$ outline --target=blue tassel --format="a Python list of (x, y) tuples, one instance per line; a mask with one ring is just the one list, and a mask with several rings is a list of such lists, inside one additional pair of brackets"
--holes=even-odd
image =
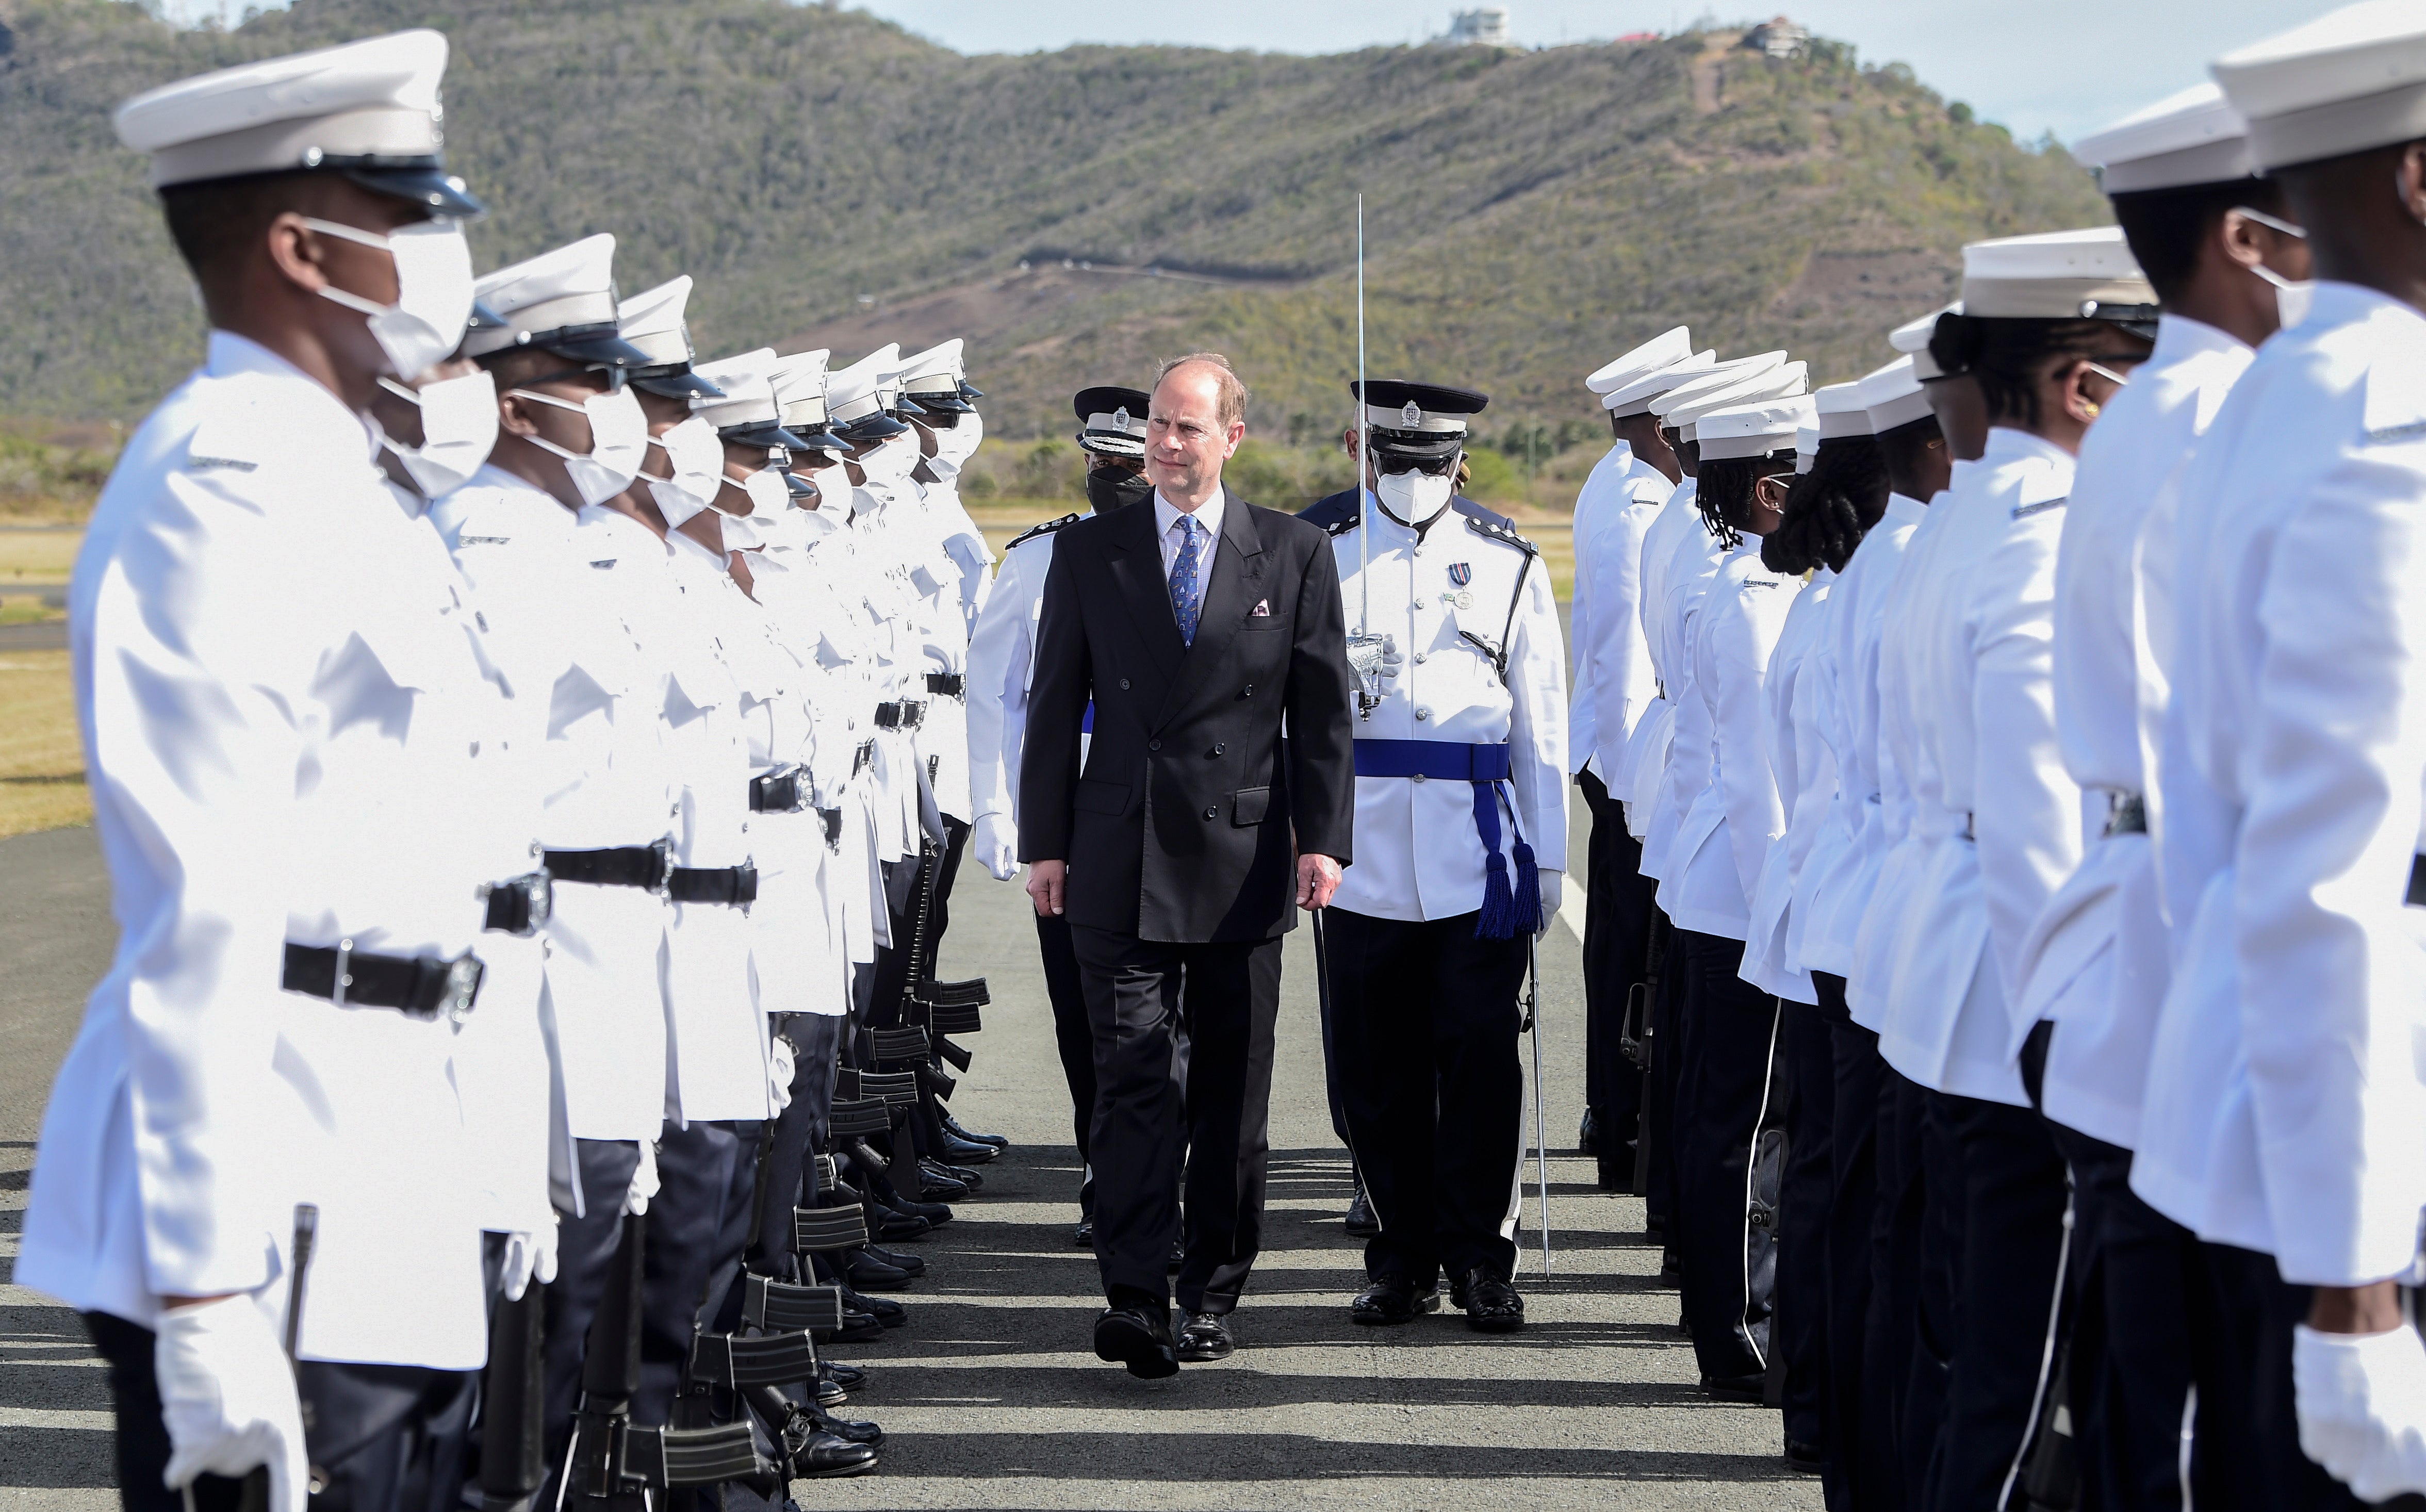
[(1528, 936), (1538, 932), (1544, 923), (1538, 867), (1532, 848), (1519, 837), (1513, 844), (1516, 875), (1515, 894), (1512, 907), (1514, 932)]
[[(1480, 939), (1502, 940), (1512, 938), (1514, 932), (1516, 905), (1512, 893), (1505, 857), (1495, 852), (1486, 857), (1485, 896), (1479, 915), (1476, 936)], [(1538, 913), (1538, 897), (1534, 908)]]

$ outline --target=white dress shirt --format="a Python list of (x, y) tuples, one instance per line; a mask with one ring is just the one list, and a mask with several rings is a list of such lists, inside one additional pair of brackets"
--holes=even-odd
[(1739, 975), (1764, 990), (1797, 1003), (1817, 1004), (1817, 994), (1807, 974), (1793, 965), (1790, 945), (1796, 927), (1793, 904), (1800, 875), (1834, 817), (1835, 760), (1820, 732), (1823, 694), (1817, 647), (1824, 639), (1837, 577), (1824, 566), (1816, 570), (1788, 612), (1767, 670), (1765, 719), (1768, 764), (1782, 801), (1785, 833), (1769, 845), (1751, 901), (1751, 927)]
[(1692, 852), (1678, 836), (1690, 811), (1709, 783), (1712, 732), (1709, 704), (1696, 692), (1697, 668), (1693, 653), (1696, 618), (1727, 554), (1705, 524), (1694, 500), (1681, 490), (1645, 539), (1646, 559), (1664, 540), (1669, 553), (1660, 575), (1660, 599), (1651, 635), (1666, 648), (1660, 664), (1666, 694), (1676, 709), (1664, 767), (1659, 772), (1643, 844), (1642, 872), (1660, 880), (1658, 906), (1674, 917), (1674, 888)]
[[(1200, 605), (1209, 598), (1212, 571), (1220, 542), (1227, 497), (1226, 488), (1217, 488), (1213, 495), (1189, 515), (1200, 531), (1197, 541), (1199, 555), (1198, 597)], [(1184, 514), (1156, 490), (1153, 498), (1162, 565), (1167, 584), (1174, 571), (1183, 538), (1177, 526)]]
[(966, 727), (972, 804), (976, 818), (994, 817), (1005, 826), (1006, 844), (1015, 856), (1017, 844), (1016, 817), (1020, 761), (1043, 587), (1049, 572), (1056, 528), (1025, 534), (1006, 548), (969, 641)]
[(1642, 542), (1660, 507), (1674, 491), (1674, 484), (1642, 460), (1621, 441), (1597, 463), (1579, 492), (1572, 524), (1577, 574), (1571, 615), (1575, 644), (1575, 684), (1571, 698), (1568, 766), (1572, 774), (1591, 768), (1613, 796), (1622, 796), (1621, 775), (1630, 736), (1653, 698), (1656, 682), (1640, 614)]

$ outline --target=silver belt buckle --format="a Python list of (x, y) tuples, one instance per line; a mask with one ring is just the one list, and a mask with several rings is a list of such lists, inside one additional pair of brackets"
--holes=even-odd
[(351, 938), (341, 938), (336, 948), (336, 959), (332, 999), (335, 1005), (344, 1006), (348, 1003), (347, 990), (352, 984), (349, 969), (353, 943)]

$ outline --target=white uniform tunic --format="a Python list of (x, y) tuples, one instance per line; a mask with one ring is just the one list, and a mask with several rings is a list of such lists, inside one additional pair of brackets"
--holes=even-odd
[[(1667, 646), (1661, 675), (1666, 695), (1677, 707), (1665, 764), (1660, 775), (1643, 844), (1642, 872), (1659, 878), (1658, 906), (1673, 918), (1677, 908), (1674, 890), (1693, 849), (1679, 837), (1688, 814), (1711, 780), (1711, 706), (1694, 688), (1698, 672), (1693, 652), (1697, 616), (1727, 555), (1704, 523), (1690, 497), (1682, 518), (1664, 513), (1660, 524), (1678, 519), (1669, 529), (1670, 555), (1661, 578), (1656, 634)], [(1660, 541), (1657, 528), (1646, 539), (1646, 555)]]
[(281, 990), (285, 942), (453, 958), (476, 943), (481, 853), (449, 797), (480, 780), (481, 680), (451, 584), (373, 466), (371, 432), (327, 390), (258, 345), (215, 330), (205, 362), (134, 434), (97, 507), (73, 586), (72, 656), (100, 837), (111, 867), (121, 943), (57, 1078), (46, 1115), (15, 1279), (75, 1306), (154, 1326), (160, 1296), (251, 1292), (276, 1320), (295, 1202), (318, 1203), (322, 1217), (300, 1348), (306, 1358), (471, 1370), (485, 1359), (482, 1196), (452, 1075), (454, 1024)]
[[(2180, 474), (2255, 351), (2222, 330), (2176, 315), (2165, 315), (2152, 354), (2110, 403), (2086, 440), (2064, 520), (2057, 571), (2054, 671), (2058, 730), (2067, 771), (2084, 790), (2093, 825), (2125, 795), (2161, 807), (2150, 791), (2168, 679), (2147, 630), (2149, 601), (2143, 585), (2152, 558), (2169, 559)], [(2057, 1121), (2125, 1149), (2134, 1148), (2154, 1029), (2169, 973), (2169, 948), (2149, 834), (2125, 829), (2092, 842), (2079, 868), (2049, 902), (2024, 945), (2022, 1017), (2057, 1021), (2045, 1072), (2042, 1106)]]
[(2051, 636), (2055, 552), (2074, 468), (2073, 457), (2040, 438), (2001, 426), (1993, 429), (1979, 467), (1934, 507), (1947, 521), (1909, 626), (1907, 701), (1917, 736), (1916, 830), (1934, 838), (1898, 936), (1895, 995), (1882, 1037), (1882, 1055), (1910, 1080), (1950, 1094), (2027, 1106), (2016, 1057), (2029, 1024), (2016, 1024), (2014, 967), (2028, 928), (2082, 853), (2079, 789), (2063, 771), (2054, 732)]
[(1050, 568), (1054, 532), (1086, 516), (1075, 514), (1021, 535), (1007, 546), (985, 603), (977, 618), (968, 651), (967, 735), (969, 770), (975, 819), (994, 818), (1011, 854), (1016, 855), (1019, 769), (1043, 587)]
[(1768, 761), (1783, 807), (1784, 834), (1769, 845), (1752, 899), (1751, 929), (1739, 975), (1767, 991), (1798, 1003), (1816, 1004), (1819, 999), (1807, 974), (1791, 964), (1790, 937), (1797, 925), (1793, 906), (1799, 877), (1831, 821), (1836, 779), (1835, 760), (1820, 733), (1823, 694), (1817, 648), (1824, 640), (1836, 578), (1825, 566), (1817, 569), (1789, 610), (1768, 668), (1764, 731)]
[(1625, 748), (1621, 796), (1626, 805), (1629, 832), (1645, 844), (1642, 874), (1657, 877), (1649, 843), (1650, 828), (1659, 807), (1659, 795), (1674, 738), (1677, 700), (1668, 683), (1674, 651), (1668, 642), (1662, 612), (1669, 562), (1683, 529), (1704, 529), (1695, 507), (1696, 479), (1685, 477), (1645, 529), (1639, 576), (1639, 617), (1642, 624), (1645, 649), (1654, 668), (1654, 695)]
[(2353, 1286), (2404, 1271), (2414, 1255), (2426, 1183), (2419, 1070), (2422, 912), (2402, 906), (2426, 798), (2426, 317), (2378, 292), (2321, 281), (2305, 322), (2269, 340), (2234, 390), (2183, 477), (2176, 576), (2180, 609), (2163, 766), (2165, 888), (2177, 904), (2175, 974), (2160, 1016), (2133, 1174), (2135, 1192), (2204, 1237), (2273, 1254), (2287, 1281)]
[(1571, 615), (1575, 640), (1575, 680), (1570, 711), (1568, 769), (1577, 775), (1589, 767), (1613, 796), (1624, 796), (1623, 775), (1629, 740), (1652, 700), (1657, 681), (1642, 628), (1641, 571), (1643, 540), (1661, 506), (1674, 493), (1675, 486), (1620, 442), (1595, 465), (1579, 493), (1574, 514), (1573, 541), (1577, 572)]
[[(645, 845), (671, 835), (676, 820), (675, 778), (661, 735), (667, 673), (645, 659), (635, 634), (600, 579), (614, 570), (590, 566), (599, 538), (581, 539), (573, 513), (545, 492), (492, 465), (432, 507), (431, 516), (498, 633), (507, 676), (516, 688), (541, 689), (548, 709), (541, 763), (545, 797), (542, 839), (549, 849), (580, 850)], [(547, 996), (557, 1028), (569, 1128), (577, 1139), (654, 1140), (662, 1127), (666, 1079), (666, 1027), (658, 959), (668, 908), (655, 893), (639, 888), (558, 882), (547, 929)]]
[(1849, 979), (1853, 973), (1855, 940), (1885, 857), (1909, 828), (1909, 796), (1883, 748), (1878, 668), (1885, 609), (1913, 536), (1928, 509), (1924, 503), (1892, 493), (1883, 518), (1864, 537), (1831, 591), (1829, 615), (1815, 650), (1820, 724), (1837, 779), (1826, 824), (1797, 880), (1792, 909), (1797, 923), (1789, 965)]
[(1693, 620), (1690, 646), (1691, 689), (1709, 729), (1707, 780), (1682, 822), (1672, 856), (1683, 859), (1662, 887), (1663, 902), (1677, 928), (1743, 941), (1751, 933), (1751, 904), (1771, 843), (1785, 832), (1784, 805), (1770, 763), (1766, 732), (1766, 682), (1772, 653), (1804, 582), (1771, 571), (1760, 563), (1760, 538), (1747, 535), (1724, 557)]
[[(1369, 631), (1393, 636), (1405, 663), (1370, 716), (1354, 720), (1357, 740), (1407, 740), (1509, 747), (1515, 832), (1502, 829), (1501, 851), (1514, 883), (1513, 845), (1519, 834), (1534, 852), (1547, 905), (1553, 908), (1566, 846), (1564, 653), (1546, 572), (1513, 535), (1449, 512), (1438, 516), (1421, 537), (1377, 507), (1368, 509), (1370, 537), (1360, 546), (1353, 524), (1335, 533), (1333, 543), (1350, 619), (1363, 616)], [(1360, 776), (1357, 780), (1356, 860), (1344, 873), (1334, 905), (1352, 912), (1402, 922), (1444, 919), (1479, 911), (1484, 902), (1488, 854), (1478, 827), (1473, 784), (1460, 780)], [(1505, 651), (1505, 683), (1495, 657)]]

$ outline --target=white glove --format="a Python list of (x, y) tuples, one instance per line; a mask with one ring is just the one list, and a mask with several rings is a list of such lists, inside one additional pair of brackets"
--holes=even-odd
[(769, 1099), (774, 1112), (781, 1113), (792, 1100), (791, 1086), (796, 1070), (796, 1059), (791, 1042), (781, 1034), (771, 1037), (768, 1064)]
[(646, 1214), (650, 1201), (659, 1190), (656, 1145), (654, 1140), (641, 1140), (639, 1144), (639, 1160), (633, 1176), (624, 1204), (624, 1214), (634, 1215)]
[(294, 1374), (270, 1321), (250, 1295), (240, 1295), (164, 1311), (155, 1334), (154, 1374), (172, 1450), (163, 1479), (167, 1489), (183, 1490), (202, 1472), (235, 1477), (266, 1464), (270, 1477), (270, 1512), (304, 1512), (310, 1469)]
[(529, 1230), (507, 1232), (501, 1273), (506, 1299), (519, 1302), (533, 1280), (544, 1285), (555, 1280), (558, 1270), (558, 1233), (555, 1217), (551, 1211), (545, 1223)]
[(2426, 1490), (2426, 1341), (2410, 1326), (2373, 1335), (2329, 1334), (2296, 1326), (2293, 1363), (2296, 1410), (2302, 1451), (2367, 1502), (2382, 1502), (2404, 1492)]
[(1562, 895), (1562, 873), (1545, 870), (1538, 873), (1539, 887), (1541, 897), (1541, 920), (1536, 938), (1545, 938), (1559, 911)]
[(997, 881), (1010, 881), (1017, 871), (1016, 847), (1016, 830), (1008, 814), (996, 812), (979, 815), (975, 821), (968, 848)]

